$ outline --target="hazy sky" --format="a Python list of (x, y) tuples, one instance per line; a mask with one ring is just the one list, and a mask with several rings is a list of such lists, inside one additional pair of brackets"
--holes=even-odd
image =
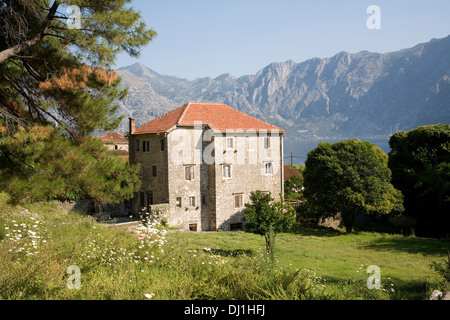
[[(411, 47), (419, 43), (427, 42), (433, 38), (442, 38), (450, 35), (450, 0), (369, 0), (314, 0), (307, 1), (291, 0), (134, 0), (131, 6), (140, 11), (146, 24), (157, 32), (158, 36), (142, 51), (140, 58), (136, 59), (123, 55), (118, 56), (116, 67), (123, 67), (139, 62), (161, 74), (191, 79), (208, 76), (214, 78), (224, 73), (230, 73), (237, 77), (255, 73), (272, 62), (281, 62), (291, 59), (298, 63), (314, 57), (327, 58), (341, 51), (353, 53), (365, 50), (384, 53)], [(373, 15), (366, 10), (371, 4), (380, 7), (380, 29), (369, 29), (366, 22)]]

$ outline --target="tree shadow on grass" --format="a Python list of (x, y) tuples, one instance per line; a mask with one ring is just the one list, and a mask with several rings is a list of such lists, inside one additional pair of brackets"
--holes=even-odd
[(310, 224), (297, 224), (289, 230), (290, 233), (297, 234), (303, 236), (328, 237), (339, 236), (343, 234), (341, 231), (332, 228), (318, 225)]
[(401, 236), (395, 237), (384, 237), (376, 239), (372, 241), (361, 246), (362, 249), (367, 249), (381, 251), (400, 251), (413, 254), (418, 253), (435, 255), (438, 254), (445, 256), (448, 250), (450, 250), (450, 240), (443, 240), (428, 238), (421, 238)]
[(250, 249), (236, 249), (232, 250), (218, 249), (210, 249), (209, 252), (216, 255), (231, 257), (236, 257), (241, 255), (252, 256), (254, 255), (254, 251)]
[(390, 277), (381, 276), (380, 283), (382, 287), (379, 289), (368, 289), (366, 282), (370, 274), (364, 274), (358, 278), (352, 278), (344, 279), (331, 276), (324, 276), (328, 285), (335, 287), (330, 298), (339, 300), (356, 299), (374, 299), (377, 295), (377, 290), (381, 290), (385, 289), (389, 295), (390, 299), (395, 300), (427, 300), (429, 294), (430, 286), (436, 285), (432, 282), (428, 282), (424, 280), (413, 279), (409, 280), (401, 279)]

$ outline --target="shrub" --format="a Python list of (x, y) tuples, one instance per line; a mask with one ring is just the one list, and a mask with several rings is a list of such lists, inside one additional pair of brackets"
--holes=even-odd
[(447, 251), (448, 258), (447, 259), (442, 259), (442, 261), (438, 262), (434, 261), (430, 264), (430, 268), (436, 272), (444, 279), (442, 283), (442, 285), (446, 291), (450, 289), (450, 251)]

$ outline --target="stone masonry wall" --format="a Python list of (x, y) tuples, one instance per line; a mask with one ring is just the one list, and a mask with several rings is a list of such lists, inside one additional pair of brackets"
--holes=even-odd
[[(140, 191), (134, 201), (134, 213), (140, 212), (141, 208), (140, 196), (144, 195), (144, 207), (147, 208), (150, 204), (152, 198), (153, 200), (153, 204), (168, 203), (168, 193), (167, 148), (166, 138), (164, 134), (148, 134), (136, 136), (132, 139), (133, 145), (130, 142), (130, 147), (134, 148), (133, 154), (133, 160), (141, 164), (141, 167), (139, 175), (142, 183), (141, 186)], [(143, 142), (148, 142), (148, 151), (144, 151)], [(164, 140), (164, 150), (161, 150), (161, 140)], [(136, 150), (136, 143), (139, 143), (139, 151)]]
[[(274, 199), (278, 200), (283, 187), (282, 176), (283, 178), (282, 151), (282, 138), (278, 135), (270, 138), (270, 148), (264, 149), (264, 136), (259, 136), (255, 134), (250, 136), (236, 135), (235, 140), (235, 148), (231, 149), (220, 150), (220, 146), (224, 146), (226, 137), (222, 136), (216, 138), (216, 150), (224, 155), (223, 159), (219, 160), (219, 164), (215, 166), (215, 174), (216, 178), (215, 185), (216, 219), (216, 225), (217, 229), (226, 230), (230, 230), (230, 224), (243, 222), (243, 214), (245, 207), (245, 203), (250, 203), (250, 195), (252, 191), (261, 190), (259, 191), (270, 192)], [(223, 165), (231, 163), (231, 178), (223, 178)], [(235, 207), (235, 195), (242, 194), (242, 202), (240, 207)], [(265, 163), (272, 163), (273, 174), (266, 174), (265, 169)], [(242, 151), (245, 155), (238, 155)]]
[[(204, 230), (208, 230), (208, 228), (202, 220), (202, 202), (201, 185), (202, 181), (201, 156), (201, 138), (202, 130), (191, 128), (178, 128), (170, 133), (167, 140), (168, 144), (168, 168), (169, 202), (170, 210), (169, 224), (184, 230), (189, 230), (189, 226), (196, 226), (197, 231)], [(186, 179), (186, 167), (193, 166), (193, 178), (190, 180)], [(181, 204), (177, 206), (177, 198), (181, 198)], [(190, 201), (190, 197), (194, 197), (194, 206)]]
[[(130, 140), (130, 162), (135, 161), (142, 164), (140, 176), (142, 181), (141, 189), (134, 202), (136, 209), (140, 206), (139, 198), (143, 193), (145, 206), (148, 206), (147, 195), (153, 193), (153, 204), (159, 204), (164, 203), (168, 205), (168, 224), (186, 231), (195, 226), (197, 231), (215, 230), (219, 229), (230, 230), (230, 224), (243, 222), (243, 214), (244, 204), (250, 201), (250, 192), (258, 190), (270, 192), (275, 199), (279, 199), (279, 194), (283, 191), (282, 135), (277, 134), (270, 137), (270, 148), (264, 148), (264, 135), (260, 136), (255, 133), (239, 133), (233, 134), (233, 148), (226, 148), (226, 140), (230, 135), (209, 132), (205, 135), (206, 127), (195, 127), (177, 128), (166, 135), (153, 134), (134, 136)], [(231, 178), (223, 178), (223, 168), (224, 164), (231, 164)], [(192, 166), (194, 175), (192, 180), (186, 179), (186, 166)], [(242, 194), (242, 202), (240, 207), (235, 208), (235, 194)], [(266, 163), (272, 163), (273, 174), (265, 174)], [(149, 141), (149, 152), (143, 151), (142, 141)], [(165, 151), (160, 150), (161, 139), (165, 139)], [(139, 151), (131, 150), (135, 148), (135, 140), (139, 140)], [(153, 166), (157, 167), (157, 176), (153, 177)], [(181, 203), (177, 202), (177, 198), (181, 199)]]

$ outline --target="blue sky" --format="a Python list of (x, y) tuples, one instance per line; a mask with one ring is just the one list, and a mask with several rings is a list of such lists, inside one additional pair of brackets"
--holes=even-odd
[[(176, 76), (192, 80), (201, 77), (216, 77), (224, 73), (230, 73), (237, 77), (255, 73), (272, 62), (281, 62), (291, 59), (298, 63), (314, 57), (327, 58), (341, 51), (353, 53), (365, 50), (384, 53), (411, 47), (419, 43), (427, 42), (433, 38), (442, 38), (450, 35), (450, 0), (444, 0), (369, 0), (317, 0), (313, 1), (285, 0), (133, 0), (131, 6), (140, 12), (147, 25), (158, 33), (157, 38), (143, 49), (139, 58), (131, 58), (123, 54), (119, 55), (116, 64), (117, 68), (139, 62), (161, 74)], [(365, 12), (370, 5), (377, 5), (380, 9), (380, 29), (370, 30), (365, 23), (371, 15)]]

